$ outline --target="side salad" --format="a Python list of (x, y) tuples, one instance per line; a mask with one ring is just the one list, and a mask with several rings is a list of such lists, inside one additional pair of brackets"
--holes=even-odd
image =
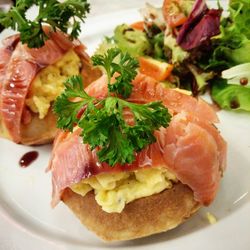
[(213, 100), (223, 109), (250, 111), (250, 29), (248, 28), (250, 24), (250, 4), (249, 0), (229, 0), (228, 9), (223, 9), (219, 2), (217, 9), (210, 9), (205, 0), (164, 0), (163, 6), (159, 9), (147, 3), (145, 8), (141, 10), (143, 21), (139, 21), (132, 24), (122, 24), (117, 26), (112, 37), (106, 37), (100, 45), (96, 52), (98, 54), (102, 54), (107, 53), (108, 49), (117, 47), (123, 51), (138, 59), (140, 66), (140, 71), (166, 84), (166, 87), (180, 88), (190, 90), (194, 96), (201, 94), (209, 89)]

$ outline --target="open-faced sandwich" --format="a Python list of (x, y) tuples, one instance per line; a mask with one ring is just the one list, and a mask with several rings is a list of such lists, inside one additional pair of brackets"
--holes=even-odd
[[(13, 8), (7, 13), (1, 13), (0, 18), (0, 22), (7, 27), (17, 28), (21, 33), (7, 38), (2, 41), (3, 46), (0, 49), (0, 136), (10, 139), (17, 143), (28, 144), (42, 144), (50, 142), (54, 139), (56, 132), (56, 118), (52, 110), (52, 105), (57, 96), (61, 94), (64, 88), (64, 82), (68, 77), (81, 74), (84, 78), (84, 83), (86, 85), (100, 75), (99, 70), (93, 69), (89, 58), (85, 51), (85, 47), (80, 41), (75, 39), (79, 35), (80, 25), (76, 18), (83, 19), (88, 11), (89, 7), (85, 0), (81, 1), (73, 1), (62, 3), (55, 1), (42, 1), (40, 4), (39, 16), (33, 21), (28, 20), (25, 15), (26, 10), (38, 1), (28, 1), (19, 0)], [(74, 17), (73, 27), (69, 35), (66, 35), (70, 25), (69, 17)]]
[(55, 110), (59, 117), (57, 125), (65, 130), (58, 135), (55, 141), (49, 168), (52, 172), (53, 194), (52, 206), (54, 206), (61, 200), (68, 206), (88, 229), (93, 231), (104, 240), (110, 241), (134, 239), (166, 231), (174, 228), (185, 221), (201, 207), (209, 205), (214, 199), (218, 190), (220, 181), (226, 166), (226, 144), (214, 124), (219, 121), (215, 112), (204, 100), (194, 98), (184, 91), (166, 88), (164, 84), (136, 71), (137, 64), (135, 59), (117, 49), (110, 49), (106, 54), (93, 56), (93, 64), (103, 66), (105, 70), (103, 76), (83, 90), (80, 77), (73, 77), (67, 81), (65, 92), (55, 101)]

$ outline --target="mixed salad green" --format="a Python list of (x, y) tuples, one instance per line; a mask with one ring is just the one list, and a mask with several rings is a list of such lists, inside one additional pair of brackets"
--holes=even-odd
[(109, 49), (115, 47), (120, 48), (123, 52), (127, 52), (132, 56), (138, 58), (143, 57), (148, 58), (152, 58), (160, 62), (166, 62), (174, 66), (170, 76), (168, 76), (162, 81), (170, 83), (166, 86), (180, 87), (192, 91), (193, 95), (197, 95), (211, 88), (211, 94), (212, 98), (221, 108), (231, 110), (239, 110), (250, 111), (250, 88), (248, 82), (250, 82), (250, 0), (230, 0), (228, 9), (223, 10), (219, 3), (217, 9), (209, 9), (205, 0), (165, 0), (162, 8), (156, 8), (148, 3), (141, 12), (143, 16), (142, 28), (138, 28), (138, 25), (121, 24), (115, 28), (113, 36), (104, 40), (97, 50), (97, 54), (104, 53)]

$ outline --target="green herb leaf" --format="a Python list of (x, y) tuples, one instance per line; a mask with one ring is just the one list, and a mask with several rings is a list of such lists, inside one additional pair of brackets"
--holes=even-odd
[(148, 145), (154, 143), (156, 140), (153, 132), (158, 129), (162, 126), (167, 127), (171, 119), (171, 115), (168, 112), (164, 105), (160, 102), (152, 102), (150, 103), (144, 104), (126, 103), (126, 106), (129, 107), (134, 116), (135, 125), (131, 126), (127, 126), (126, 131), (128, 135), (129, 140), (133, 143), (135, 151), (140, 151)]
[[(148, 145), (155, 142), (154, 131), (158, 129), (162, 126), (167, 127), (171, 117), (166, 109), (161, 102), (154, 102), (142, 105), (140, 104), (131, 103), (116, 97), (108, 97), (95, 106), (90, 104), (77, 125), (83, 129), (82, 134), (84, 143), (88, 143), (92, 149), (99, 147), (101, 148), (97, 154), (101, 162), (106, 162), (113, 167), (117, 163), (123, 164), (130, 163), (134, 160), (134, 153), (140, 151)], [(133, 124), (129, 125), (124, 116), (124, 111), (126, 109), (131, 113)]]
[[(71, 39), (77, 38), (81, 30), (80, 21), (84, 21), (84, 19), (89, 11), (89, 5), (86, 0), (67, 0), (62, 3), (56, 0), (41, 0), (37, 1), (31, 0), (17, 0), (16, 5), (11, 8), (7, 14), (0, 10), (0, 23), (7, 28), (11, 28), (20, 32), (21, 34), (20, 38), (22, 42), (27, 44), (31, 48), (38, 48), (44, 45), (44, 42), (49, 38), (42, 29), (43, 24), (49, 24), (55, 32), (58, 29), (65, 33), (68, 33)], [(37, 5), (39, 9), (38, 15), (33, 21), (26, 18), (26, 14), (27, 10), (33, 5)]]
[[(131, 82), (137, 74), (136, 68), (137, 69), (139, 65), (137, 60), (129, 55), (128, 53), (122, 53), (120, 49), (116, 48), (111, 48), (103, 55), (94, 55), (92, 58), (93, 64), (96, 66), (100, 66), (104, 67), (108, 77), (108, 86), (109, 92), (115, 93), (116, 95), (120, 95), (125, 98), (129, 97), (132, 91), (132, 86)], [(112, 77), (115, 77), (115, 82), (111, 83)], [(113, 76), (116, 72), (119, 76)]]
[[(63, 84), (65, 85), (65, 89), (63, 93), (58, 97), (57, 98), (54, 105), (54, 112), (58, 115), (57, 126), (59, 128), (66, 129), (70, 131), (72, 131), (74, 126), (77, 122), (78, 120), (77, 116), (82, 107), (85, 105), (92, 103), (95, 99), (91, 97), (84, 91), (83, 86), (82, 78), (79, 76), (74, 76), (70, 78)], [(78, 98), (78, 100), (72, 101), (73, 98)]]
[[(140, 151), (150, 144), (156, 142), (154, 131), (162, 127), (167, 127), (170, 121), (171, 117), (167, 110), (161, 102), (153, 102), (145, 104), (140, 104), (132, 103), (115, 96), (109, 95), (104, 99), (100, 100), (89, 96), (83, 89), (82, 81), (80, 77), (72, 77), (65, 84), (66, 89), (62, 95), (58, 97), (55, 103), (54, 109), (58, 117), (58, 127), (72, 131), (74, 124), (82, 129), (81, 135), (85, 144), (89, 144), (92, 150), (96, 149), (98, 158), (100, 162), (107, 162), (111, 167), (118, 163), (122, 165), (128, 163), (132, 163), (135, 158), (135, 153)], [(120, 49), (110, 49), (105, 55), (97, 55), (92, 58), (95, 65), (103, 66), (109, 78), (109, 91), (114, 94), (128, 96), (132, 90), (132, 86), (131, 82), (136, 74), (136, 70), (137, 62), (127, 54), (123, 54)], [(120, 75), (115, 78), (115, 83), (111, 84), (111, 79), (117, 71)], [(74, 100), (75, 96), (81, 100)]]

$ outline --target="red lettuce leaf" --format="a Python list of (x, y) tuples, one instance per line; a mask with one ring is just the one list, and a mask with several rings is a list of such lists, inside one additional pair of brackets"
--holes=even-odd
[(190, 50), (199, 47), (203, 43), (208, 41), (212, 37), (220, 33), (220, 19), (222, 10), (218, 9), (213, 9), (209, 10), (204, 0), (197, 0), (194, 5), (193, 9), (188, 19), (181, 28), (177, 37), (177, 43), (185, 50)]

